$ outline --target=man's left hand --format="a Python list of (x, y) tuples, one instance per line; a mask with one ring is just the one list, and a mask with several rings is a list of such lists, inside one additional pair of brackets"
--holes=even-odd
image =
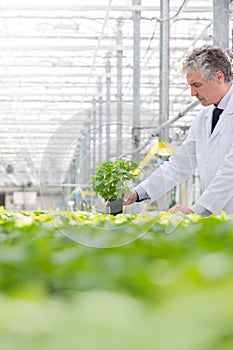
[(172, 213), (173, 214), (177, 212), (181, 212), (187, 215), (190, 214), (194, 213), (191, 209), (182, 205), (176, 204), (176, 205), (170, 208), (168, 212)]

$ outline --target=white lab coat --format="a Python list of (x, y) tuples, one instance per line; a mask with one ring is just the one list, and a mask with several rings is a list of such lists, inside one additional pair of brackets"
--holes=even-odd
[(157, 169), (145, 180), (139, 186), (139, 194), (142, 189), (148, 194), (152, 202), (180, 183), (188, 179), (193, 173), (197, 166), (200, 177), (201, 191), (201, 196), (191, 208), (200, 215), (207, 215), (212, 213), (219, 215), (223, 209), (229, 215), (233, 214), (233, 93), (212, 134), (210, 134), (212, 117), (213, 105), (205, 108), (201, 110), (191, 125), (187, 138), (170, 159)]

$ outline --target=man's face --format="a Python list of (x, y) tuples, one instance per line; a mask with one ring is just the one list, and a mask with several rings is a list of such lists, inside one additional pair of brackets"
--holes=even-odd
[(218, 104), (222, 97), (222, 89), (224, 82), (224, 76), (222, 76), (222, 72), (217, 72), (216, 75), (215, 79), (212, 81), (208, 81), (204, 79), (199, 70), (194, 70), (196, 71), (189, 72), (186, 77), (187, 81), (191, 88), (191, 95), (196, 97), (200, 102), (203, 106), (208, 106), (212, 104)]

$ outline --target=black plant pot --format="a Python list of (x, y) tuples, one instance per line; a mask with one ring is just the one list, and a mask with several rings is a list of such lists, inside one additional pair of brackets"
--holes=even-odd
[(109, 213), (113, 215), (117, 215), (118, 214), (123, 213), (123, 198), (120, 198), (116, 199), (109, 199)]

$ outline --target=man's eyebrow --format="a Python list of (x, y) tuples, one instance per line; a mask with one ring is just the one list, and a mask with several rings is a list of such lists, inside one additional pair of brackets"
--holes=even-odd
[(201, 84), (201, 82), (197, 81), (195, 81), (188, 84), (191, 86), (197, 84)]

